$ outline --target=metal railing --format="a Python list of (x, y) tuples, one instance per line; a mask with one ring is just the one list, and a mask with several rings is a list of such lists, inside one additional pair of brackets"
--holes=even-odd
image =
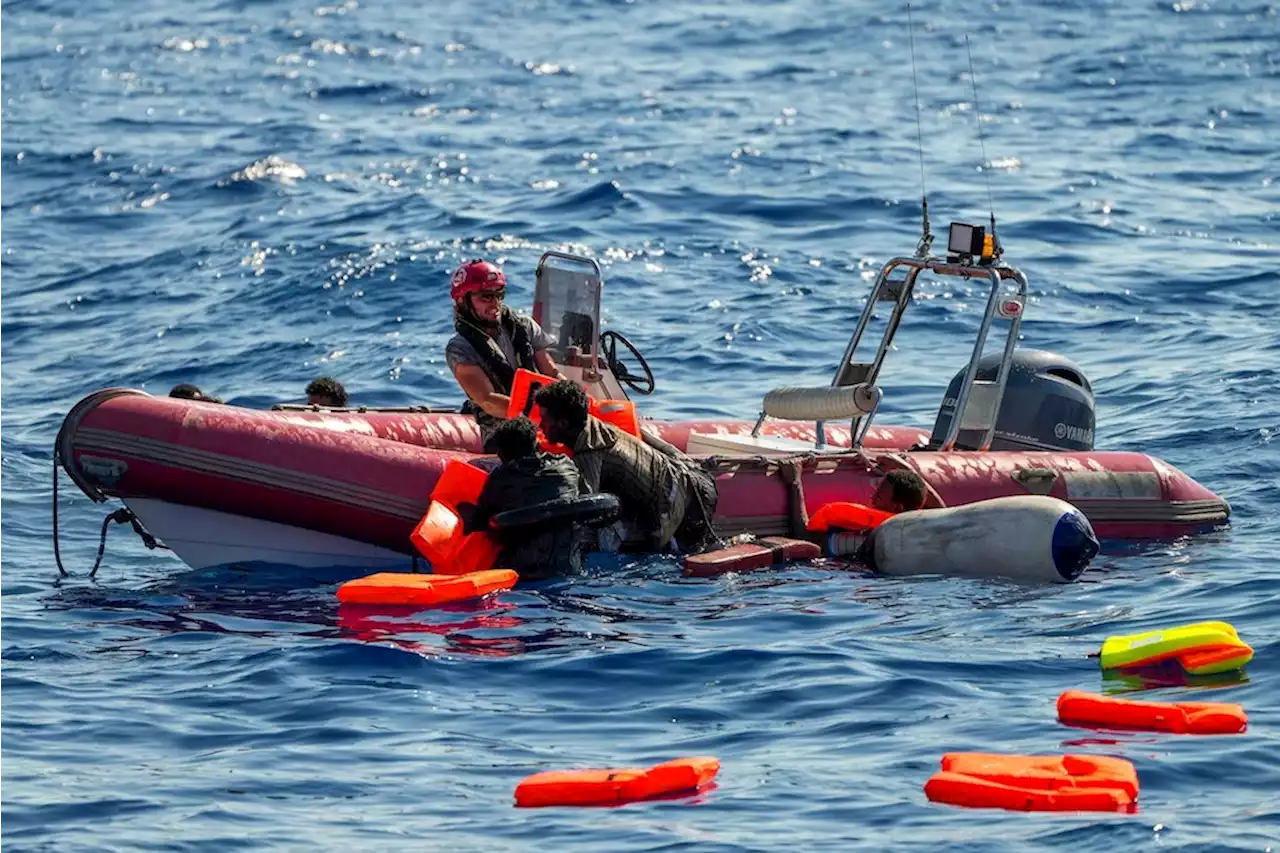
[[(972, 426), (973, 418), (966, 421), (966, 408), (973, 396), (972, 391), (991, 326), (997, 315), (1011, 321), (996, 379), (987, 386), (990, 390), (981, 402), (987, 409), (982, 439), (974, 449), (984, 450), (990, 447), (1025, 306), (1028, 284), (1024, 273), (1005, 265), (979, 265), (935, 258), (926, 259), (899, 257), (890, 260), (881, 268), (831, 383), (832, 387), (850, 385), (861, 385), (874, 390), (890, 346), (910, 302), (918, 276), (926, 270), (934, 275), (988, 280), (991, 287), (972, 353), (956, 402), (955, 413), (938, 450), (954, 450), (963, 422)], [(893, 302), (893, 308), (873, 359), (868, 362), (854, 362), (854, 357), (873, 316), (877, 303)], [(875, 403), (869, 412), (851, 419), (852, 448), (860, 447), (878, 411), (882, 395), (873, 393)], [(1005, 281), (1015, 282), (1017, 292), (1005, 294)], [(891, 279), (891, 274), (901, 267), (907, 272), (903, 278)]]

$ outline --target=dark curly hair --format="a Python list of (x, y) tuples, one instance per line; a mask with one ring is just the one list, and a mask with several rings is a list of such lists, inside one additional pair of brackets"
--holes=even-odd
[(585, 391), (571, 380), (560, 380), (544, 387), (536, 393), (535, 402), (543, 411), (544, 415), (565, 423), (579, 430), (586, 427), (589, 411), (589, 399)]
[(322, 376), (308, 384), (305, 391), (309, 398), (314, 396), (326, 398), (328, 402), (320, 404), (332, 407), (346, 407), (348, 402), (348, 395), (342, 383), (329, 376)]
[(891, 488), (893, 500), (902, 506), (903, 511), (912, 511), (920, 509), (925, 503), (927, 496), (927, 487), (925, 482), (919, 474), (913, 470), (897, 469), (886, 473), (884, 480)]
[(504, 421), (498, 425), (493, 435), (497, 455), (504, 463), (518, 460), (533, 454), (537, 448), (537, 427), (529, 418), (521, 416), (516, 418)]

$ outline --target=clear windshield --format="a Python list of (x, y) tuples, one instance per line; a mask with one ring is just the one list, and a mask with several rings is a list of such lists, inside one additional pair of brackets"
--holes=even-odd
[(590, 356), (596, 349), (598, 337), (602, 282), (594, 263), (586, 259), (548, 255), (540, 264), (535, 293), (533, 317), (556, 342), (557, 361), (564, 361), (570, 347), (575, 347), (590, 363)]

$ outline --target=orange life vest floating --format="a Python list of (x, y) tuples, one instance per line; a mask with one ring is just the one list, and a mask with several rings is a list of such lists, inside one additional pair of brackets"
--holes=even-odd
[(447, 466), (433, 489), (428, 510), (410, 536), (412, 544), (429, 562), (437, 574), (464, 574), (491, 569), (501, 547), (483, 530), (463, 535), (463, 523), (456, 509), (461, 503), (476, 503), (487, 478), (486, 472), (459, 460), (453, 460)]
[(1099, 653), (1101, 667), (1105, 670), (1129, 670), (1155, 666), (1175, 659), (1189, 675), (1208, 675), (1240, 669), (1253, 658), (1253, 649), (1239, 638), (1236, 629), (1229, 622), (1209, 621), (1136, 634), (1110, 637), (1106, 639)]
[(1030, 756), (975, 753), (947, 753), (941, 760), (942, 771), (934, 774), (923, 787), (929, 800), (958, 806), (996, 808), (1024, 811), (1117, 811), (1130, 809), (1138, 798), (1139, 786), (1136, 771), (1132, 763), (1123, 759), (1086, 755)]
[(1247, 727), (1247, 716), (1242, 706), (1228, 703), (1192, 702), (1165, 703), (1123, 699), (1070, 690), (1061, 694), (1057, 702), (1058, 717), (1061, 722), (1074, 725), (1167, 732), (1178, 734), (1233, 734), (1243, 732)]
[(458, 575), (445, 575), (398, 573), (377, 573), (339, 585), (337, 596), (340, 602), (350, 604), (412, 605), (435, 605), (482, 597), (498, 590), (511, 589), (519, 579), (517, 573), (510, 570), (491, 570)]
[(807, 525), (807, 530), (815, 532), (824, 532), (829, 530), (864, 531), (873, 529), (886, 520), (894, 514), (862, 504), (847, 502), (833, 502), (824, 505), (811, 516)]
[(678, 759), (648, 768), (597, 769), (552, 771), (535, 774), (524, 779), (515, 789), (515, 803), (520, 807), (617, 805), (659, 797), (695, 793), (710, 784), (721, 768), (718, 759), (708, 756)]

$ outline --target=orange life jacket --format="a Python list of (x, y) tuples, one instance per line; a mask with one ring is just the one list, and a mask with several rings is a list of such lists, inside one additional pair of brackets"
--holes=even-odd
[[(529, 417), (535, 424), (540, 423), (540, 409), (534, 404), (534, 396), (539, 389), (556, 381), (549, 377), (529, 370), (521, 369), (515, 373), (507, 414), (508, 420), (522, 415)], [(589, 415), (611, 424), (636, 437), (640, 437), (640, 428), (638, 414), (634, 403), (627, 400), (597, 400), (589, 397)], [(544, 448), (549, 445), (542, 437)]]
[(1241, 705), (1228, 703), (1192, 702), (1165, 703), (1115, 698), (1071, 690), (1062, 693), (1057, 702), (1058, 717), (1062, 722), (1075, 725), (1169, 732), (1179, 734), (1232, 734), (1243, 732), (1247, 727), (1247, 715)]
[(516, 806), (524, 807), (557, 806), (578, 806), (620, 804), (657, 797), (696, 792), (711, 783), (721, 767), (717, 758), (706, 756), (678, 759), (648, 768), (599, 769), (551, 771), (536, 774), (521, 781), (515, 791)]
[(488, 570), (456, 575), (445, 575), (402, 573), (378, 573), (344, 583), (338, 588), (337, 596), (341, 603), (355, 604), (434, 605), (481, 597), (495, 591), (512, 588), (518, 580), (517, 572), (509, 570)]
[(464, 574), (491, 569), (502, 547), (484, 530), (464, 535), (462, 521), (456, 509), (461, 503), (476, 503), (487, 478), (486, 472), (457, 459), (449, 462), (433, 490), (427, 511), (410, 535), (411, 541), (420, 554), (427, 559), (436, 574)]
[(808, 519), (807, 530), (815, 532), (824, 532), (830, 530), (838, 530), (860, 532), (874, 529), (894, 514), (862, 504), (847, 502), (832, 502), (821, 507)]
[(974, 753), (947, 753), (941, 760), (942, 771), (934, 774), (923, 787), (930, 801), (970, 807), (983, 807), (1027, 811), (1117, 811), (1130, 809), (1138, 797), (1139, 787), (1136, 771), (1132, 763), (1123, 759), (1089, 755), (1032, 756)]

